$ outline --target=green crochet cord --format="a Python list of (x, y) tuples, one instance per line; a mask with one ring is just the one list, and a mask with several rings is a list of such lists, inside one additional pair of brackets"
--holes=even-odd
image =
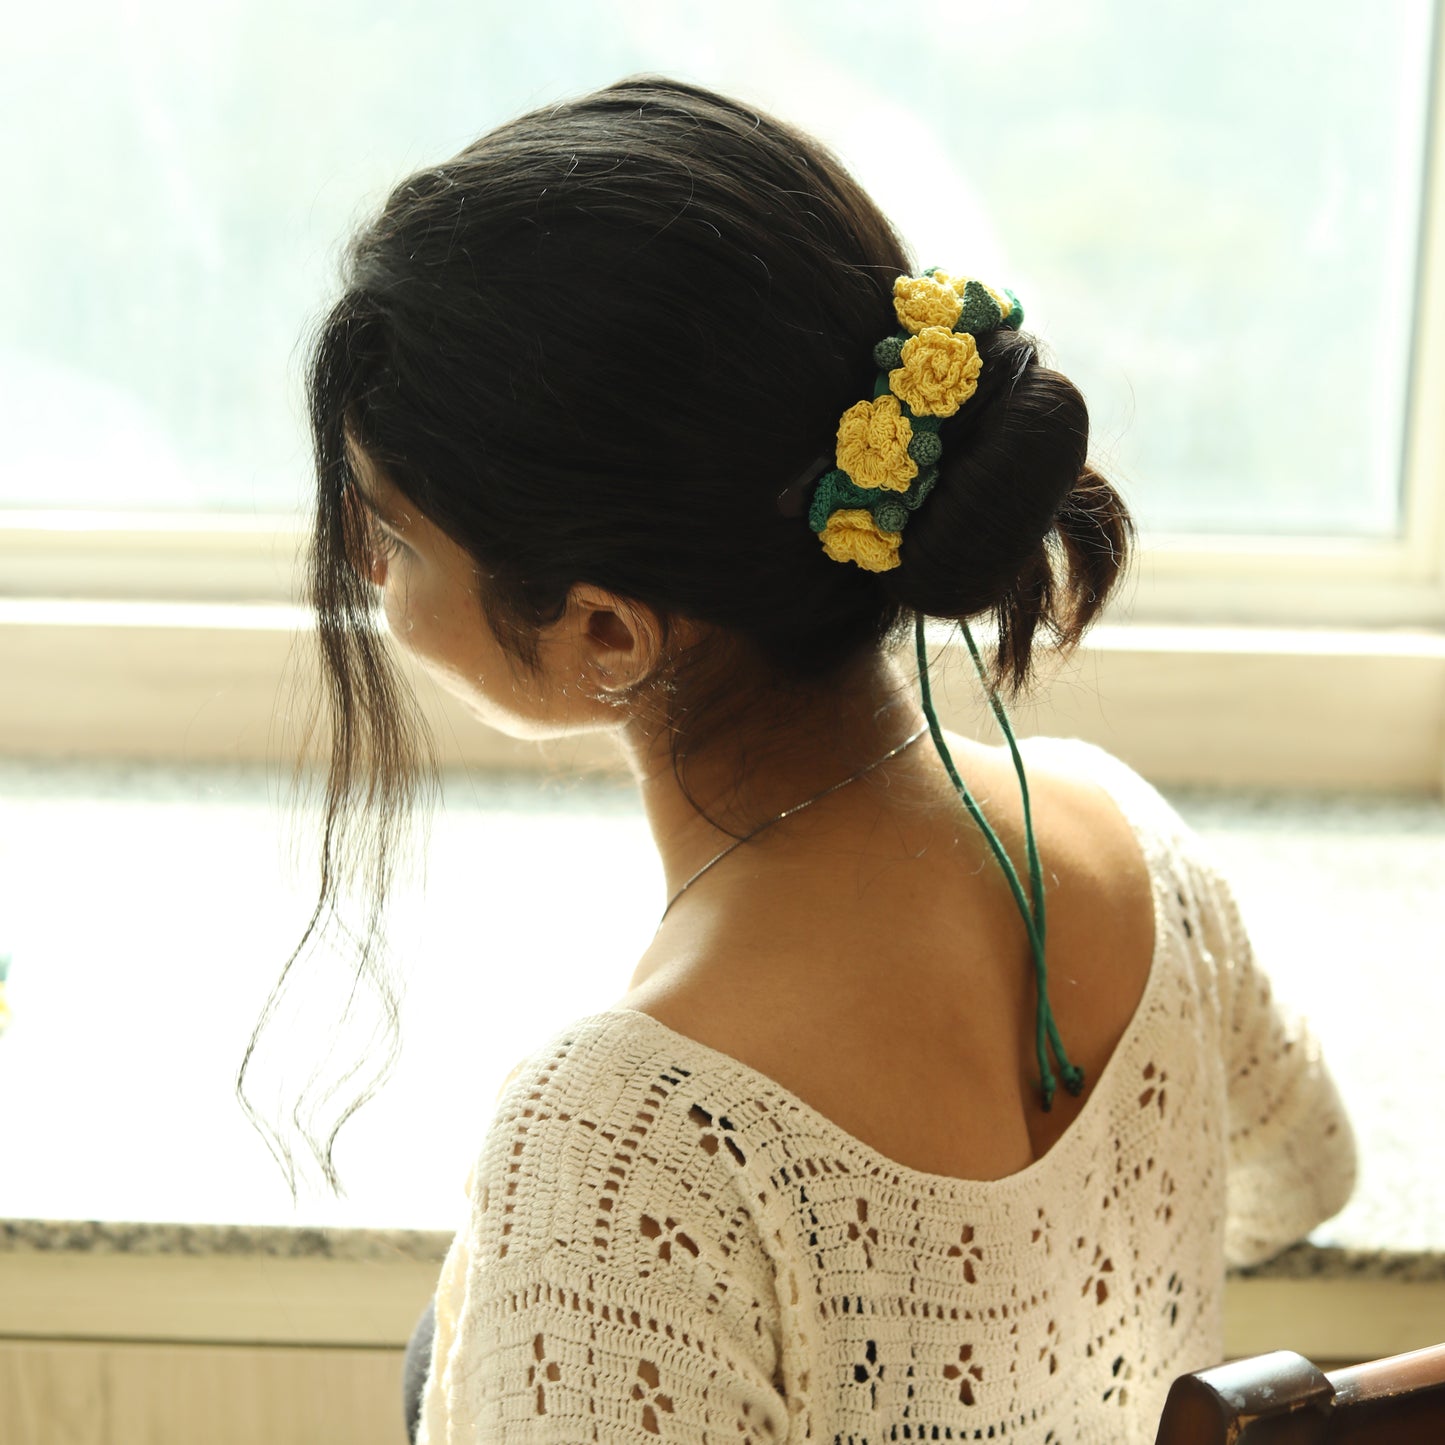
[(915, 615), (915, 640), (923, 709), (934, 745), (964, 806), (985, 837), (1008, 882), (1027, 931), (1034, 959), (1037, 993), (1035, 1038), (1044, 1110), (1050, 1110), (1057, 1085), (1048, 1054), (1051, 1048), (1066, 1091), (1077, 1096), (1084, 1086), (1084, 1072), (1069, 1062), (1056, 1026), (1048, 996), (1045, 952), (1046, 914), (1042, 872), (1033, 828), (1029, 791), (1021, 756), (1010, 724), (969, 628), (963, 624), (963, 634), (994, 714), (1008, 745), (1021, 790), (1032, 903), (1026, 895), (1013, 862), (959, 773), (944, 738), (932, 700), (926, 648), (924, 617)]

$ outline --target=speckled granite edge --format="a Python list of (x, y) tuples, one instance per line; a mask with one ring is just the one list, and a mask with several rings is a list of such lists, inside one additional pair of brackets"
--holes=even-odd
[[(0, 1221), (0, 1254), (50, 1253), (201, 1257), (216, 1256), (300, 1258), (379, 1263), (402, 1261), (441, 1265), (452, 1237), (444, 1232), (374, 1229), (74, 1221)], [(1445, 1282), (1445, 1253), (1355, 1249), (1301, 1242), (1266, 1263), (1231, 1274), (1240, 1280), (1329, 1280), (1352, 1279), (1404, 1284)]]
[(1428, 1251), (1406, 1251), (1376, 1250), (1312, 1244), (1306, 1241), (1292, 1246), (1273, 1259), (1257, 1266), (1232, 1272), (1231, 1277), (1242, 1280), (1355, 1280), (1407, 1284), (1445, 1282), (1445, 1254)]
[(77, 1221), (0, 1220), (0, 1253), (65, 1253), (97, 1255), (302, 1258), (375, 1263), (406, 1261), (441, 1264), (451, 1240), (450, 1234), (430, 1231), (304, 1227)]

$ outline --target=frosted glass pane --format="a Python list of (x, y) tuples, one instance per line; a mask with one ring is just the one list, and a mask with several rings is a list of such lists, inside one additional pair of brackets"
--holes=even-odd
[(742, 94), (825, 136), (894, 215), (924, 263), (977, 272), (1011, 286), (1094, 408), (1097, 445), (1150, 528), (1388, 535), (1396, 531), (1432, 24), (1427, 0), (1399, 0), (1371, 11), (1285, 0), (1216, 7), (1151, 0), (1032, 0), (914, 12), (836, 0), (749, 0), (724, 6), (563, 0), (316, 4), (85, 3), (16, 12), (0, 55), (0, 122), (7, 137), (7, 224), (0, 236), (0, 505), (274, 511), (303, 506), (309, 480), (300, 402), (300, 335), (329, 294), (340, 239), (392, 181), (520, 110), (642, 70), (663, 70)]

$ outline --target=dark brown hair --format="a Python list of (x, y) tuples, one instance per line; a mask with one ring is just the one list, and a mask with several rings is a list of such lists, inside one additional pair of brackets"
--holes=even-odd
[[(776, 119), (701, 88), (645, 76), (519, 118), (399, 185), (349, 247), (343, 294), (323, 321), (314, 347), (309, 396), (319, 489), (310, 573), (332, 731), (320, 902), (307, 937), (323, 924), (355, 847), (370, 847), (372, 898), (387, 884), (387, 827), (417, 777), (415, 741), (358, 572), (346, 439), (350, 435), (414, 505), (475, 557), (484, 575), (487, 620), (525, 666), (540, 628), (561, 615), (570, 587), (584, 581), (647, 604), (666, 622), (683, 616), (727, 640), (734, 695), (751, 683), (822, 686), (845, 665), (885, 645), (913, 616), (994, 621), (998, 678), (1013, 689), (1027, 682), (1036, 635), (1072, 645), (1102, 605), (1126, 557), (1131, 524), (1119, 496), (1087, 465), (1088, 411), (1071, 382), (1043, 365), (1028, 334), (1001, 331), (982, 338), (979, 393), (944, 426), (941, 480), (909, 526), (899, 568), (879, 575), (828, 560), (805, 520), (779, 511), (777, 496), (831, 446), (841, 411), (874, 390), (873, 344), (896, 329), (891, 284), (914, 267), (889, 223), (836, 159), (814, 140)], [(684, 750), (710, 722), (695, 696), (673, 735)], [(963, 236), (944, 264), (968, 265)], [(332, 1182), (329, 1138), (317, 1157)]]

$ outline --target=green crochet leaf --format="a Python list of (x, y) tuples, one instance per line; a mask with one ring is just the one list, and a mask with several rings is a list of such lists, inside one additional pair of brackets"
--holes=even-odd
[(938, 479), (938, 470), (936, 466), (930, 466), (916, 477), (903, 497), (906, 506), (911, 510), (915, 510), (928, 496)]
[(820, 478), (809, 509), (809, 525), (816, 534), (825, 530), (829, 516), (836, 510), (858, 508), (871, 510), (879, 498), (878, 490), (858, 488), (842, 470), (836, 468)]
[(960, 315), (954, 326), (955, 332), (967, 332), (976, 336), (999, 329), (1003, 322), (997, 302), (982, 284), (971, 279), (964, 288)]
[(867, 489), (856, 486), (841, 469), (834, 469), (823, 476), (817, 485), (809, 510), (809, 524), (814, 533), (822, 533), (834, 511), (846, 509), (859, 509), (869, 511), (882, 530), (898, 532), (902, 530), (910, 515), (930, 493), (937, 480), (938, 472), (936, 465), (919, 472), (906, 491), (901, 493), (885, 489)]

